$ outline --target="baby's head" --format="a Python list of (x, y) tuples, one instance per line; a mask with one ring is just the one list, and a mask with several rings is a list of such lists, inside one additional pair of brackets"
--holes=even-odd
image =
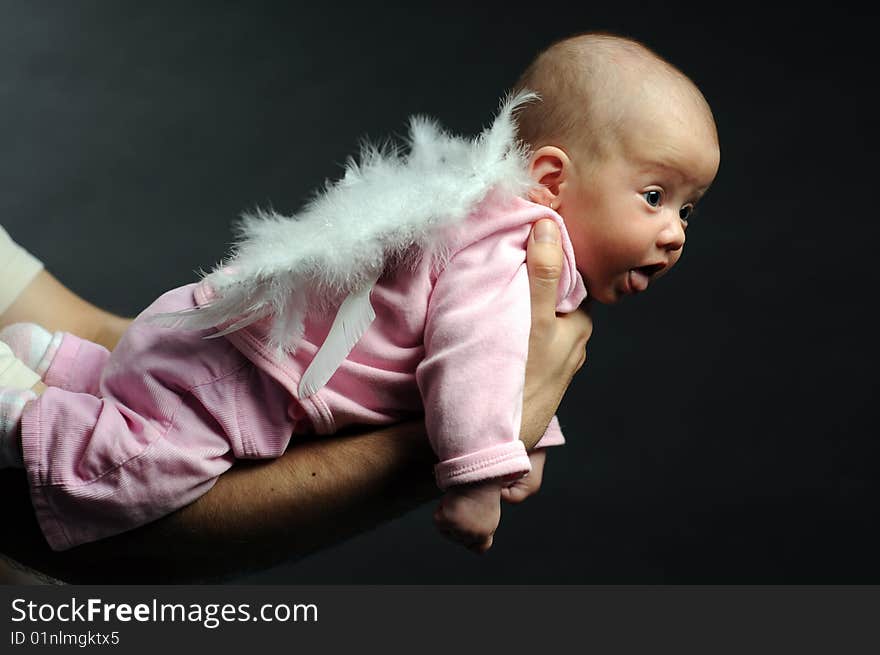
[(717, 134), (711, 110), (697, 87), (680, 71), (637, 42), (606, 34), (585, 34), (560, 41), (541, 53), (520, 78), (516, 88), (537, 91), (542, 100), (525, 106), (518, 114), (519, 137), (531, 148), (530, 172), (537, 185), (530, 198), (562, 214), (572, 241), (579, 270), (592, 297), (604, 303), (617, 302), (622, 296), (645, 290), (650, 281), (667, 272), (679, 259), (684, 245), (686, 224), (695, 206), (716, 176), (720, 158)]

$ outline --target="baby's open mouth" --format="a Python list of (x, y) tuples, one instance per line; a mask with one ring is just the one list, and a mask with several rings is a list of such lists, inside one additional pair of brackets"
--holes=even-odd
[(666, 266), (664, 263), (658, 263), (656, 264), (646, 265), (630, 269), (628, 277), (628, 288), (630, 293), (638, 293), (647, 289), (653, 275), (654, 275)]
[(650, 278), (656, 273), (665, 268), (665, 264), (661, 263), (642, 266), (635, 269), (640, 272), (647, 277)]

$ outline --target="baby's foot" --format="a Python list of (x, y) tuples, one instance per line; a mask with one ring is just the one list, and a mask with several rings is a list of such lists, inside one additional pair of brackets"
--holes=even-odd
[(51, 364), (60, 345), (63, 335), (60, 331), (53, 334), (36, 324), (30, 323), (18, 323), (5, 327), (0, 333), (0, 341), (5, 342), (11, 349), (15, 356), (42, 378)]

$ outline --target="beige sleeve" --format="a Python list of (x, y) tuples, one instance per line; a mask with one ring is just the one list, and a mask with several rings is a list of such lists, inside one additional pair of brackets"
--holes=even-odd
[(0, 225), (0, 315), (4, 312), (38, 273), (42, 270), (43, 264), (26, 250), (16, 244)]

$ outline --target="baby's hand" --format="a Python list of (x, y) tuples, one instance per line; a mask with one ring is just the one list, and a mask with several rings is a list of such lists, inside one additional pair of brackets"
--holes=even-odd
[(503, 483), (496, 480), (452, 487), (446, 492), (434, 514), (434, 521), (439, 531), (452, 540), (457, 542), (480, 555), (491, 548), (494, 534), (500, 521), (500, 500)]
[(546, 458), (546, 448), (540, 448), (529, 452), (529, 457), (531, 465), (531, 472), (526, 476), (518, 479), (510, 485), (503, 488), (501, 493), (502, 499), (506, 502), (515, 504), (522, 502), (539, 490), (542, 482), (543, 470)]

